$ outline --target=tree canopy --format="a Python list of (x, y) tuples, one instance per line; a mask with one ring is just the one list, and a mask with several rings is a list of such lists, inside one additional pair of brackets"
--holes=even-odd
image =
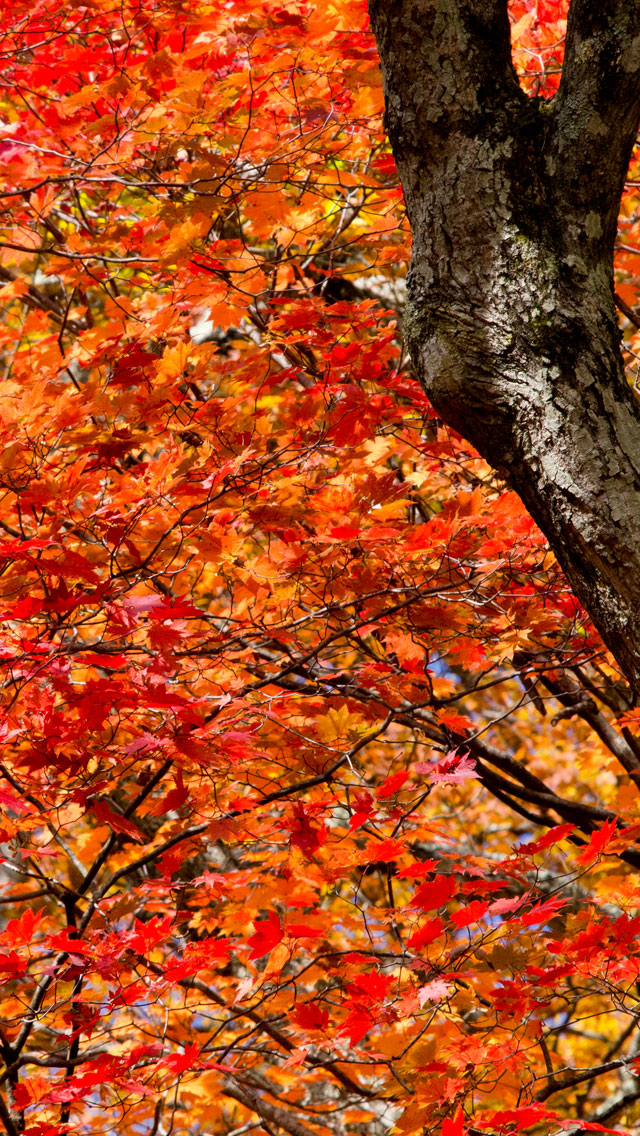
[[(458, 419), (430, 384), (417, 301), (422, 235), (407, 179), (414, 154), (394, 103), (393, 51), (424, 16), (415, 66), (439, 43), (443, 92), (470, 94), (453, 82), (462, 45), (428, 0), (371, 5), (388, 87), (386, 115), (377, 47), (364, 0), (31, 0), (15, 0), (3, 9), (0, 132), (0, 689), (0, 1120), (9, 1136), (283, 1136), (505, 1136), (640, 1128), (640, 875), (640, 713), (631, 630), (614, 633), (578, 571), (574, 530), (554, 528), (556, 503), (576, 500), (562, 480), (543, 508), (491, 446), (501, 438), (488, 392), (484, 425), (477, 377), (485, 363), (470, 331), (456, 340), (455, 358), (471, 394)], [(472, 71), (496, 28), (504, 35), (491, 68), (484, 54), (478, 106), (501, 117), (506, 73), (517, 118), (522, 226), (532, 173), (523, 138), (554, 118), (564, 54), (616, 75), (621, 53), (579, 52), (564, 0), (442, 1), (439, 12), (473, 11), (465, 64)], [(593, 263), (612, 254), (623, 351), (619, 361), (610, 266), (598, 276), (599, 316), (585, 347), (583, 309), (551, 336), (575, 363), (599, 341), (632, 419), (637, 390), (640, 187), (636, 157), (617, 183), (607, 136), (596, 131), (584, 153), (584, 188), (621, 195)], [(486, 316), (473, 290), (488, 266), (464, 280), (458, 242), (486, 251), (486, 217), (461, 184), (443, 183), (455, 225), (431, 262), (457, 265), (456, 321), (466, 293), (474, 328)], [(532, 263), (523, 252), (516, 288), (495, 294), (532, 331), (509, 348), (529, 365), (545, 354), (549, 322)], [(561, 232), (548, 199), (530, 243), (552, 249), (583, 237)], [(436, 168), (455, 135), (437, 124), (425, 132)], [(595, 43), (609, 45), (594, 3), (574, 0), (572, 17), (593, 16)], [(567, 231), (580, 206), (566, 184)], [(458, 133), (477, 142), (488, 116)], [(637, 516), (616, 520), (630, 541)], [(620, 553), (610, 587), (625, 577)]]

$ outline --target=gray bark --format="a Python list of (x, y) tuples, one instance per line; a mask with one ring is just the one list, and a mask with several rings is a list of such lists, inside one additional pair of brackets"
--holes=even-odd
[(514, 488), (549, 540), (572, 585), (634, 689), (640, 693), (640, 407), (624, 378), (613, 292), (612, 259), (621, 192), (640, 117), (640, 0), (572, 0), (560, 92), (551, 102), (527, 97), (520, 88), (511, 61), (507, 0), (370, 0), (371, 17), (382, 61), (387, 126), (402, 183), (414, 241), (404, 330), (417, 372), (439, 415), (464, 435)]

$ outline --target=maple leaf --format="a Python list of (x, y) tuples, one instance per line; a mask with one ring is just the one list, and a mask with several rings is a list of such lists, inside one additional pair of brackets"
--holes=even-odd
[(374, 802), (371, 794), (366, 791), (355, 793), (354, 806), (354, 810), (350, 818), (349, 823), (350, 829), (354, 830), (362, 826), (371, 816), (374, 810)]
[(254, 934), (246, 941), (251, 948), (250, 959), (259, 958), (271, 952), (271, 950), (281, 942), (284, 936), (284, 932), (279, 918), (274, 912), (270, 912), (267, 919), (254, 921)]
[(458, 1106), (452, 1119), (446, 1117), (443, 1121), (441, 1131), (443, 1136), (463, 1136), (464, 1130), (464, 1115), (461, 1106)]
[(413, 904), (427, 910), (440, 908), (454, 896), (456, 886), (454, 877), (440, 875), (435, 880), (425, 882), (418, 888), (413, 897)]
[(311, 856), (326, 840), (326, 829), (314, 820), (312, 811), (306, 807), (303, 802), (296, 802), (293, 811), (293, 822), (291, 828), (290, 843), (292, 847), (298, 847), (307, 856)]
[(20, 815), (28, 814), (31, 811), (29, 805), (24, 802), (14, 795), (4, 790), (0, 790), (0, 805), (3, 805)]
[(166, 941), (171, 925), (171, 916), (165, 916), (164, 918), (156, 917), (147, 922), (135, 921), (134, 928), (128, 935), (126, 940), (131, 949), (145, 954), (162, 942)]
[(0, 973), (6, 974), (8, 978), (13, 978), (18, 977), (26, 973), (28, 963), (27, 959), (21, 957), (17, 952), (13, 950), (5, 954), (0, 954)]
[(394, 861), (406, 852), (406, 846), (404, 841), (395, 839), (388, 839), (377, 842), (373, 840), (368, 844), (363, 854), (363, 859), (367, 862), (389, 863)]
[(402, 770), (394, 774), (390, 774), (385, 780), (376, 790), (376, 798), (383, 799), (391, 797), (397, 793), (405, 783), (408, 777), (408, 770)]
[(525, 914), (518, 917), (519, 922), (524, 926), (528, 926), (543, 925), (555, 916), (570, 901), (562, 898), (552, 898), (535, 905)]
[(479, 922), (481, 918), (485, 915), (488, 909), (488, 903), (483, 901), (475, 900), (466, 906), (451, 914), (450, 918), (452, 923), (460, 929), (470, 925), (475, 922)]
[(536, 841), (518, 845), (517, 851), (531, 855), (550, 847), (562, 840), (575, 831), (575, 826), (571, 824), (565, 824), (552, 827), (541, 837)]
[(518, 1131), (548, 1119), (557, 1120), (556, 1113), (541, 1106), (531, 1105), (525, 1105), (512, 1109), (499, 1110), (488, 1115), (487, 1122), (498, 1127), (509, 1124), (515, 1124)]
[(467, 754), (461, 754), (456, 750), (451, 750), (445, 758), (436, 764), (421, 762), (414, 764), (412, 768), (414, 773), (426, 774), (433, 783), (457, 784), (476, 776), (476, 769), (474, 760)]
[(399, 870), (397, 874), (399, 878), (419, 878), (432, 873), (437, 866), (438, 861), (431, 859), (413, 863)]
[(188, 790), (184, 783), (182, 770), (178, 769), (176, 774), (175, 787), (167, 792), (167, 794), (152, 805), (149, 809), (150, 814), (160, 816), (174, 810), (178, 810), (188, 799)]
[(372, 1014), (368, 1010), (361, 1008), (354, 1008), (349, 1014), (339, 1033), (347, 1036), (351, 1045), (354, 1046), (358, 1044), (375, 1024), (375, 1020)]
[(185, 1045), (183, 1052), (176, 1052), (168, 1054), (162, 1057), (161, 1063), (167, 1066), (175, 1074), (179, 1074), (187, 1070), (192, 1068), (199, 1063), (200, 1055), (200, 1048), (196, 1043)]
[(446, 982), (440, 979), (435, 979), (423, 986), (418, 991), (418, 1004), (422, 1007), (428, 1002), (439, 1002), (449, 997), (451, 993), (451, 989)]
[(377, 1002), (384, 998), (393, 980), (391, 976), (382, 974), (376, 970), (359, 975), (349, 987), (350, 993), (359, 998), (365, 997), (368, 1001)]
[(329, 1020), (329, 1014), (327, 1008), (321, 1008), (316, 1002), (309, 1002), (307, 1003), (297, 1004), (292, 1014), (292, 1018), (297, 1025), (306, 1030), (326, 1030)]
[[(558, 1115), (520, 1100), (528, 1085), (549, 1079), (535, 1031), (551, 1020), (567, 1067), (597, 1070), (620, 1040), (619, 1016), (639, 975), (635, 944), (633, 733), (639, 723), (616, 669), (524, 506), (452, 427), (443, 425), (408, 363), (398, 326), (412, 242), (396, 166), (383, 130), (380, 60), (364, 3), (194, 0), (184, 19), (159, 1), (61, 5), (12, 0), (5, 13), (0, 129), (3, 191), (0, 338), (3, 365), (0, 464), (1, 833), (1, 1006), (8, 1033), (41, 1068), (15, 1085), (15, 1111), (26, 1110), (26, 1136), (61, 1136), (69, 1131), (222, 1131), (236, 1106), (271, 1129), (308, 1128), (319, 1102), (332, 1100), (329, 1127), (382, 1133), (384, 1111), (409, 1088), (414, 1096), (395, 1126), (403, 1136), (442, 1124), (443, 1136), (491, 1128), (576, 1127), (572, 1094), (556, 1094)], [(558, 89), (569, 0), (510, 0), (513, 60), (523, 92), (545, 99)], [(637, 301), (638, 179), (633, 158), (623, 205), (616, 291), (632, 313)], [(530, 795), (544, 790), (575, 823), (546, 830)], [(599, 712), (544, 720), (550, 698), (573, 710), (594, 698)], [(572, 1032), (585, 998), (605, 1040)], [(496, 1029), (474, 1026), (474, 994), (490, 999)], [(532, 891), (532, 856), (544, 854), (546, 899)], [(621, 348), (634, 368), (634, 327), (624, 316)], [(470, 205), (461, 195), (448, 219), (463, 233)], [(594, 833), (587, 805), (619, 814)], [(560, 897), (576, 863), (582, 874), (568, 909)], [(215, 1019), (211, 1056), (201, 1050), (202, 1029)], [(455, 983), (442, 968), (465, 966)]]
[(8, 920), (5, 928), (1, 936), (2, 941), (9, 943), (13, 946), (26, 945), (31, 943), (45, 913), (43, 908), (36, 910), (26, 908), (19, 917)]
[(443, 933), (444, 927), (442, 919), (439, 916), (426, 922), (419, 930), (414, 932), (407, 941), (407, 946), (416, 950), (429, 945)]
[(147, 839), (145, 835), (142, 831), (136, 824), (120, 814), (116, 813), (104, 800), (99, 800), (92, 801), (92, 810), (99, 822), (108, 824), (114, 831), (122, 833), (138, 843), (146, 843)]
[(599, 858), (604, 853), (607, 846), (615, 836), (617, 823), (616, 818), (604, 821), (602, 825), (592, 833), (585, 847), (576, 857), (576, 861), (581, 864), (588, 864)]

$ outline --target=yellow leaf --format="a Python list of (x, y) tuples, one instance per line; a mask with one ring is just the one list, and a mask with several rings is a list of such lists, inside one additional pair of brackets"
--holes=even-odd
[(357, 737), (366, 732), (367, 726), (355, 716), (351, 714), (347, 705), (343, 703), (339, 709), (331, 708), (328, 713), (318, 720), (317, 729), (321, 739), (328, 744), (332, 744), (342, 738), (348, 738)]

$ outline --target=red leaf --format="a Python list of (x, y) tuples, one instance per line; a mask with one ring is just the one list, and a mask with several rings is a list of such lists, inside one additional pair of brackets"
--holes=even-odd
[(523, 905), (526, 900), (526, 896), (515, 896), (502, 898), (495, 901), (490, 905), (489, 909), (490, 915), (502, 915), (513, 912)]
[(9, 978), (16, 978), (26, 973), (28, 960), (22, 957), (15, 951), (11, 950), (8, 954), (0, 954), (0, 973), (6, 973)]
[(73, 929), (66, 929), (48, 937), (48, 945), (58, 951), (64, 951), (77, 956), (87, 955), (91, 953), (89, 946), (73, 932)]
[(509, 1124), (515, 1124), (518, 1131), (547, 1119), (556, 1119), (556, 1113), (541, 1106), (532, 1105), (519, 1107), (512, 1109), (497, 1111), (488, 1116), (487, 1120), (492, 1126), (499, 1127)]
[(171, 926), (171, 916), (166, 915), (163, 919), (156, 917), (145, 923), (135, 919), (133, 932), (129, 932), (127, 944), (132, 950), (143, 954), (147, 954), (160, 943), (166, 942)]
[(371, 840), (364, 849), (363, 860), (367, 863), (389, 863), (395, 860), (406, 852), (406, 843), (402, 840), (389, 838), (385, 840), (379, 841)]
[(584, 849), (576, 856), (576, 861), (581, 864), (588, 864), (594, 862), (602, 854), (610, 840), (616, 835), (616, 817), (606, 821), (595, 831), (591, 835), (588, 843)]
[(298, 847), (308, 857), (312, 856), (315, 851), (326, 841), (327, 834), (324, 825), (318, 824), (311, 812), (303, 802), (299, 801), (294, 804), (290, 841), (291, 847)]
[(132, 1048), (127, 1055), (127, 1065), (131, 1067), (144, 1057), (149, 1056), (161, 1056), (163, 1049), (163, 1043), (159, 1040), (151, 1042), (143, 1043)]
[(488, 910), (488, 903), (483, 901), (476, 900), (451, 915), (451, 922), (460, 929), (468, 926), (473, 923), (478, 922)]
[(372, 795), (366, 791), (355, 793), (354, 803), (355, 807), (349, 821), (349, 828), (353, 831), (360, 827), (370, 818), (374, 810), (374, 803)]
[(182, 772), (179, 768), (176, 777), (175, 788), (169, 790), (165, 796), (159, 800), (154, 802), (149, 809), (149, 814), (161, 816), (171, 811), (179, 809), (185, 802), (188, 798), (188, 791), (184, 785)]
[(515, 850), (519, 853), (524, 853), (531, 855), (554, 845), (564, 839), (575, 830), (575, 826), (571, 824), (565, 824), (552, 827), (537, 841), (518, 845)]
[(408, 773), (405, 769), (399, 772), (391, 775), (377, 788), (375, 795), (377, 799), (384, 799), (393, 796), (402, 786), (408, 778)]
[(154, 366), (158, 363), (158, 357), (152, 353), (143, 349), (138, 344), (133, 344), (122, 353), (110, 377), (109, 382), (111, 386), (123, 388), (142, 382), (146, 376), (153, 373)]
[(294, 1023), (306, 1030), (325, 1030), (328, 1024), (329, 1018), (328, 1009), (322, 1008), (315, 1002), (297, 1004), (291, 1016)]
[(28, 814), (30, 811), (30, 807), (22, 802), (21, 800), (14, 795), (4, 790), (0, 789), (0, 804), (20, 815)]
[(128, 836), (135, 841), (143, 844), (147, 842), (147, 837), (135, 823), (128, 819), (114, 812), (104, 800), (94, 800), (91, 805), (93, 813), (101, 823), (106, 823), (115, 831)]
[(186, 1044), (183, 1053), (176, 1052), (166, 1055), (159, 1064), (168, 1066), (174, 1074), (178, 1074), (194, 1067), (198, 1061), (200, 1054), (200, 1047), (196, 1044)]
[(266, 920), (254, 921), (255, 932), (248, 940), (248, 945), (252, 948), (249, 959), (257, 959), (270, 952), (284, 938), (284, 932), (278, 916), (271, 911)]
[(351, 995), (360, 998), (365, 997), (367, 1001), (378, 1003), (385, 998), (390, 985), (393, 981), (392, 977), (388, 975), (384, 975), (377, 971), (370, 971), (358, 976), (348, 988)]
[(461, 1106), (458, 1106), (454, 1115), (453, 1119), (446, 1118), (442, 1124), (442, 1136), (463, 1136), (463, 1128), (464, 1118)]
[(429, 762), (418, 762), (412, 766), (413, 772), (421, 774), (426, 774), (432, 783), (457, 784), (476, 776), (476, 769), (474, 760), (467, 754), (461, 754), (456, 750), (452, 750), (446, 757), (436, 764)]
[(324, 936), (324, 931), (319, 928), (315, 928), (305, 924), (292, 924), (287, 923), (285, 929), (286, 934), (294, 938), (317, 938)]
[(363, 1009), (355, 1009), (349, 1015), (339, 1033), (348, 1036), (351, 1045), (357, 1045), (376, 1022), (369, 1012)]
[(528, 926), (541, 925), (546, 923), (551, 919), (569, 902), (567, 899), (556, 898), (552, 898), (544, 902), (537, 904), (527, 913), (519, 917), (520, 923), (524, 926)]
[(418, 994), (418, 1002), (422, 1008), (427, 1001), (435, 1002), (439, 1002), (451, 995), (451, 988), (443, 979), (435, 979), (419, 989)]
[(431, 859), (426, 861), (416, 862), (398, 871), (398, 878), (419, 878), (431, 873), (437, 867), (438, 861)]
[(30, 944), (44, 914), (44, 908), (36, 910), (27, 907), (20, 917), (11, 919), (7, 922), (6, 927), (1, 938), (13, 946)]
[(453, 876), (439, 876), (434, 880), (423, 883), (416, 892), (412, 900), (413, 904), (427, 910), (440, 908), (453, 897), (455, 890), (455, 880)]
[(444, 926), (442, 919), (438, 916), (425, 923), (421, 929), (415, 932), (409, 939), (407, 944), (409, 948), (418, 949), (427, 946), (442, 934)]

